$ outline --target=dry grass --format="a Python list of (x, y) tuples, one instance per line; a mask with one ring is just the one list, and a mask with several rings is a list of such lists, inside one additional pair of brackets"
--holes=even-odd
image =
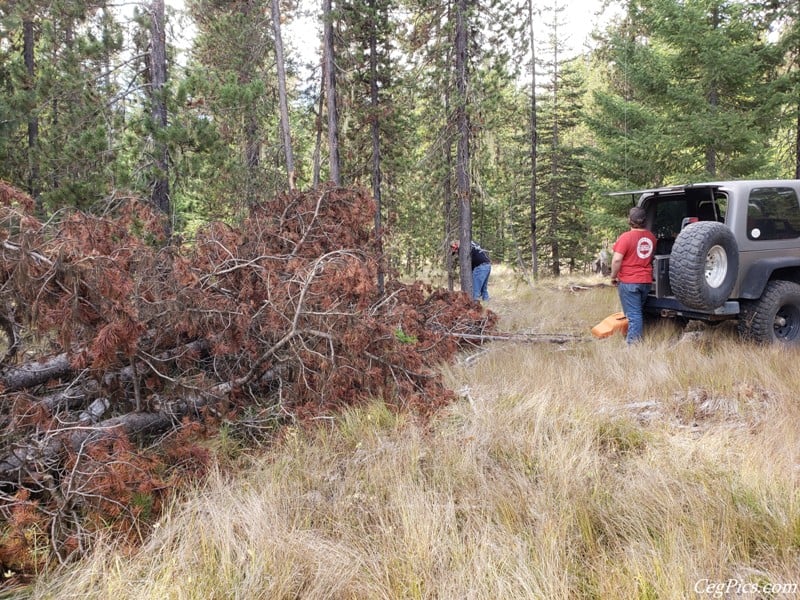
[[(587, 334), (590, 327), (618, 307), (615, 290), (584, 276), (581, 291), (570, 291), (567, 278), (528, 288), (497, 269), (493, 277), (491, 308), (500, 314), (502, 330), (583, 334), (575, 344), (497, 343), (445, 371), (446, 381), (464, 397), (428, 425), (389, 412), (380, 404), (349, 412), (313, 431), (291, 430), (279, 446), (231, 479), (218, 473), (185, 501), (175, 505), (146, 548), (132, 558), (121, 558), (112, 547), (101, 549), (81, 566), (40, 581), (29, 597), (39, 599), (344, 599), (625, 599), (715, 597), (713, 585), (735, 582), (744, 597), (798, 598), (800, 583), (800, 378), (796, 377), (799, 351), (743, 345), (726, 326), (681, 335), (669, 327), (651, 328), (643, 345), (628, 350), (619, 336), (597, 341)], [(772, 596), (755, 594), (753, 585), (783, 585)]]

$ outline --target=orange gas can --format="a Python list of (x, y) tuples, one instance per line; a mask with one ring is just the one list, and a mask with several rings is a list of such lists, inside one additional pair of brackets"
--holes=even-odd
[(598, 338), (605, 338), (610, 336), (617, 332), (624, 336), (627, 334), (628, 326), (628, 321), (623, 312), (618, 312), (610, 315), (592, 328), (591, 333)]

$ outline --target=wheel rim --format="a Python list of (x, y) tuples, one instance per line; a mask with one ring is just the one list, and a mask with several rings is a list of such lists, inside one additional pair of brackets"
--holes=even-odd
[(773, 327), (776, 339), (788, 341), (797, 339), (800, 332), (800, 307), (792, 304), (781, 306), (776, 314)]
[(728, 268), (728, 259), (727, 254), (723, 247), (719, 245), (715, 245), (709, 249), (706, 259), (705, 268), (705, 276), (707, 284), (713, 288), (718, 288), (725, 280)]

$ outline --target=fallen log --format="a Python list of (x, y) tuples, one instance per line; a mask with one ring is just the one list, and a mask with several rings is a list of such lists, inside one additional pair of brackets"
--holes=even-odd
[(56, 356), (50, 357), (42, 361), (33, 361), (17, 366), (8, 366), (0, 372), (0, 383), (6, 392), (17, 391), (46, 383), (52, 380), (68, 376), (72, 373), (72, 369), (69, 357), (65, 352)]
[[(54, 380), (63, 379), (74, 374), (69, 357), (66, 352), (43, 360), (37, 359), (15, 366), (9, 366), (0, 371), (0, 386), (5, 394), (46, 384), (52, 384)], [(205, 340), (197, 340), (145, 360), (135, 361), (139, 364), (129, 364), (117, 370), (109, 371), (102, 375), (99, 382), (105, 389), (117, 384), (132, 384), (136, 375), (155, 370), (155, 365), (162, 365), (188, 355), (201, 356), (208, 352), (209, 343)], [(92, 380), (84, 381), (77, 376), (65, 389), (41, 397), (40, 402), (51, 411), (58, 409), (61, 405), (74, 405), (82, 399), (97, 393), (98, 383)]]
[(226, 397), (232, 388), (231, 384), (221, 384), (206, 392), (198, 392), (173, 401), (162, 401), (163, 408), (156, 412), (132, 412), (106, 419), (95, 424), (88, 424), (88, 418), (76, 424), (50, 431), (42, 436), (31, 437), (17, 442), (11, 453), (0, 459), (0, 480), (20, 484), (23, 476), (28, 473), (40, 472), (47, 469), (35, 468), (36, 465), (48, 465), (56, 462), (66, 443), (73, 452), (79, 452), (85, 444), (96, 441), (103, 437), (123, 432), (130, 436), (144, 434), (153, 434), (165, 431), (179, 424), (182, 418), (191, 414), (199, 414), (201, 409)]
[(505, 341), (535, 343), (540, 342), (562, 344), (577, 341), (586, 341), (589, 337), (576, 334), (527, 333), (472, 334), (458, 333), (451, 332), (446, 335), (460, 339), (482, 343), (497, 341)]
[[(79, 452), (88, 443), (96, 442), (104, 437), (122, 432), (130, 436), (146, 435), (151, 436), (179, 426), (184, 417), (200, 417), (203, 409), (228, 399), (238, 382), (225, 382), (216, 385), (207, 390), (186, 390), (183, 396), (177, 399), (168, 399), (156, 396), (149, 403), (159, 409), (152, 412), (129, 412), (91, 424), (96, 418), (108, 409), (108, 399), (98, 398), (79, 416), (76, 422), (40, 435), (33, 436), (17, 441), (13, 450), (0, 460), (0, 480), (20, 485), (23, 475), (44, 471), (41, 466), (56, 463), (66, 444), (74, 452)], [(283, 367), (263, 373), (259, 379), (259, 384), (264, 386), (278, 379), (287, 368)]]

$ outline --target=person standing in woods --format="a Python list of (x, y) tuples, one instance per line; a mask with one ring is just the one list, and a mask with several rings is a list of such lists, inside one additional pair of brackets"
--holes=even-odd
[(618, 287), (618, 292), (623, 311), (628, 321), (628, 330), (626, 340), (628, 345), (638, 342), (643, 338), (643, 306), (651, 288), (653, 277), (652, 264), (656, 242), (655, 236), (645, 228), (646, 212), (642, 207), (634, 207), (630, 209), (628, 217), (630, 229), (619, 236), (613, 247), (610, 276), (612, 284)]
[[(470, 251), (473, 285), (473, 299), (487, 301), (490, 299), (488, 291), (488, 284), (491, 271), (491, 260), (488, 252), (473, 241), (471, 244), (471, 253)], [(459, 243), (454, 241), (451, 245), (451, 250), (453, 255), (459, 254)]]

